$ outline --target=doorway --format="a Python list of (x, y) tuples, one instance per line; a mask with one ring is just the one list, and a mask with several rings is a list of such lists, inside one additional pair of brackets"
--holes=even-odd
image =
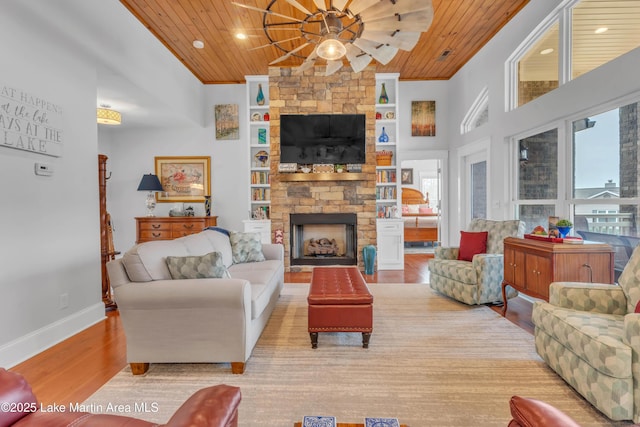
[(443, 159), (423, 159), (421, 160), (402, 160), (401, 165), (401, 172), (402, 180), (401, 184), (402, 214), (404, 229), (404, 248), (405, 254), (418, 253), (433, 253), (435, 248), (441, 243), (443, 181), (442, 177)]

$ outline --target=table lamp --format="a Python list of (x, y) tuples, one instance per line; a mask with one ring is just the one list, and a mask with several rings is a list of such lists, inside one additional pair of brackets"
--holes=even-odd
[(148, 191), (146, 201), (147, 213), (147, 217), (154, 217), (154, 211), (156, 204), (156, 200), (154, 192), (164, 191), (159, 179), (156, 175), (152, 174), (144, 174), (137, 189), (139, 191)]

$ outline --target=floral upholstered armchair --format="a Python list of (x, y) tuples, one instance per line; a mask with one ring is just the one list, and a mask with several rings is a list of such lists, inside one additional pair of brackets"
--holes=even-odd
[[(502, 302), (502, 284), (504, 268), (503, 262), (504, 254), (503, 240), (507, 237), (524, 237), (525, 223), (518, 220), (497, 221), (482, 219), (472, 219), (467, 232), (462, 232), (461, 247), (436, 247), (435, 252), (435, 258), (429, 261), (428, 266), (430, 273), (430, 285), (432, 289), (466, 304), (471, 305)], [(467, 236), (479, 234), (486, 233), (486, 249), (472, 256), (463, 245)], [(517, 291), (509, 287), (506, 297), (511, 298), (517, 295)], [(465, 252), (467, 256), (460, 256)]]
[(640, 291), (640, 245), (634, 251), (618, 280), (618, 285), (590, 283), (564, 282), (552, 282), (549, 291), (549, 302), (535, 301), (532, 313), (536, 351), (553, 370), (596, 408), (613, 420), (631, 420), (640, 423), (640, 315), (639, 311)]

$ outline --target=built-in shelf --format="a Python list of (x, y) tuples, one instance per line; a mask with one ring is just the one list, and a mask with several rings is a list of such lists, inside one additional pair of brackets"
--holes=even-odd
[(341, 173), (282, 173), (278, 174), (278, 179), (282, 182), (305, 181), (354, 181), (370, 179), (371, 178), (370, 174), (347, 172)]

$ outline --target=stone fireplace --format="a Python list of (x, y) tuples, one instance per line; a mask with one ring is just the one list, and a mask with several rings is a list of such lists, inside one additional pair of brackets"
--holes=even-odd
[[(349, 263), (363, 268), (362, 249), (365, 245), (376, 244), (376, 172), (375, 149), (375, 107), (376, 91), (375, 67), (371, 66), (359, 73), (354, 73), (347, 66), (330, 76), (325, 76), (325, 66), (317, 66), (294, 76), (291, 68), (269, 67), (270, 124), (271, 218), (272, 231), (282, 230), (284, 234), (285, 271), (309, 271), (316, 265), (329, 265)], [(280, 114), (314, 114), (366, 114), (366, 163), (362, 165), (362, 171), (354, 181), (339, 173), (309, 174), (309, 179), (292, 181), (277, 172), (280, 161)], [(334, 238), (341, 254), (349, 252), (348, 261), (342, 260), (343, 256), (310, 257), (300, 253), (298, 247), (292, 252), (292, 236), (298, 241), (300, 231), (292, 221), (300, 214), (349, 214), (355, 217), (357, 226), (353, 230), (353, 243), (338, 244), (338, 238), (330, 234), (329, 245)], [(322, 233), (305, 239), (323, 239)], [(321, 254), (326, 249), (320, 246), (316, 253)], [(327, 233), (336, 232), (329, 230), (320, 230)], [(328, 243), (322, 240), (319, 245)]]
[(357, 265), (357, 260), (356, 250), (357, 246), (357, 214), (319, 214), (290, 214), (290, 265)]

